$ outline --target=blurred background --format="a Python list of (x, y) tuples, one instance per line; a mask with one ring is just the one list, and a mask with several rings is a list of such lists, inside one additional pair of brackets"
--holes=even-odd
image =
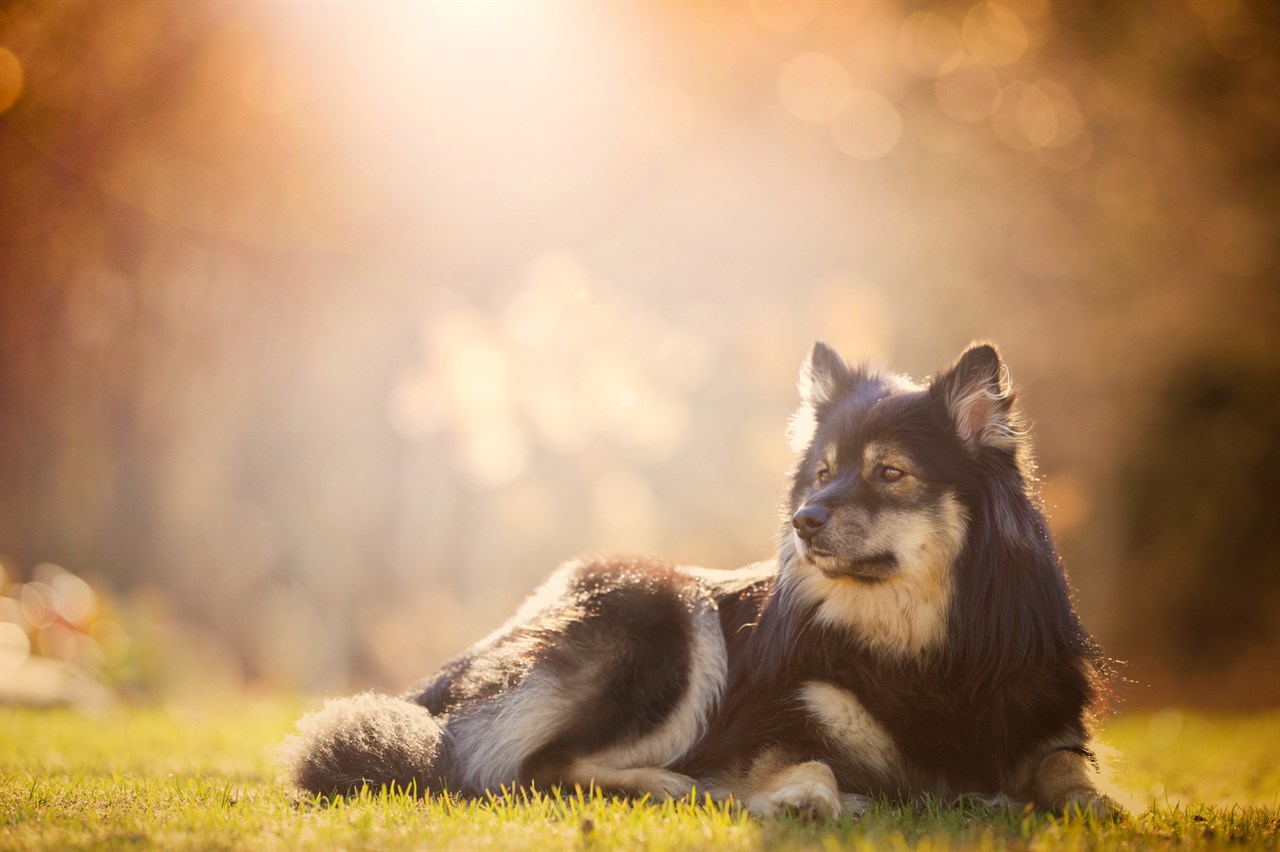
[(1280, 287), (1280, 50), (1280, 6), (1255, 0), (907, 2), (277, 2), (18, 0), (0, 8), (0, 698), (100, 702), (109, 694), (198, 695), (242, 687), (336, 693), (360, 686), (401, 689), (496, 626), (553, 565), (580, 552), (621, 551), (727, 568), (771, 555), (789, 456), (783, 436), (799, 364), (813, 339), (925, 379), (978, 337), (1001, 345), (1035, 426), (1045, 501), (1086, 622), (1121, 665), (1123, 706), (1280, 704)]

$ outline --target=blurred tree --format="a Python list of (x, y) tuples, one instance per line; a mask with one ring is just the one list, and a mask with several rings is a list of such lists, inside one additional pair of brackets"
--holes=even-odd
[[(1129, 565), (1119, 594), (1138, 603), (1125, 625), (1125, 643), (1144, 652), (1147, 664), (1199, 675), (1218, 674), (1266, 659), (1280, 658), (1280, 472), (1280, 371), (1269, 365), (1235, 363), (1225, 358), (1203, 357), (1174, 371), (1157, 403), (1127, 480), (1127, 501), (1131, 515)], [(1244, 695), (1222, 696), (1226, 700), (1276, 699), (1274, 678), (1258, 678)]]

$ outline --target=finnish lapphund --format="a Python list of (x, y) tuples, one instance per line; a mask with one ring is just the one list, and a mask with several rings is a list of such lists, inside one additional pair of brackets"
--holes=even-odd
[(797, 456), (775, 559), (734, 571), (716, 571), (641, 560), (597, 559), (567, 563), (533, 594), (510, 621), (401, 697), (367, 694), (335, 700), (302, 719), (280, 753), (294, 784), (308, 792), (338, 796), (381, 785), (470, 796), (516, 788), (581, 785), (628, 796), (684, 797), (696, 790), (734, 799), (758, 815), (792, 813), (821, 819), (861, 810), (873, 796), (902, 802), (976, 795), (1063, 812), (1074, 808), (1109, 816), (1119, 809), (1100, 789), (1089, 720), (1102, 685), (1104, 662), (1073, 608), (1065, 576), (1035, 495), (1029, 446), (1004, 363), (993, 345), (975, 344), (925, 386), (883, 371), (850, 368), (832, 349), (818, 342), (801, 369), (799, 406), (788, 431)]

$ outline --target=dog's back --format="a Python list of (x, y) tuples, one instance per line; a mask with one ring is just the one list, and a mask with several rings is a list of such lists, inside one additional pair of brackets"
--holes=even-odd
[[(629, 795), (683, 796), (694, 790), (694, 779), (665, 768), (676, 764), (700, 741), (723, 693), (728, 670), (724, 619), (750, 608), (770, 579), (759, 572), (718, 572), (670, 566), (651, 561), (602, 559), (569, 563), (554, 574), (507, 623), (399, 700), (360, 696), (358, 707), (341, 698), (304, 720), (305, 735), (287, 743), (284, 756), (304, 788), (321, 793), (350, 793), (364, 785), (415, 782), (421, 790), (443, 790), (473, 795), (518, 786), (582, 785)], [(393, 701), (396, 719), (420, 715), (439, 727), (440, 744), (429, 769), (421, 766), (421, 748), (412, 756), (399, 756), (390, 737), (378, 737), (376, 724), (353, 725), (353, 716), (380, 714)], [(337, 743), (343, 730), (358, 733), (342, 760), (315, 745)]]

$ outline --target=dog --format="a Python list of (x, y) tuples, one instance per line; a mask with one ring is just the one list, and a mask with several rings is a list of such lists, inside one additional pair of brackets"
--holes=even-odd
[(1004, 362), (993, 344), (976, 343), (923, 387), (888, 371), (851, 367), (819, 341), (800, 370), (800, 403), (787, 428), (795, 459), (775, 559), (729, 572), (632, 559), (590, 559), (565, 564), (501, 627), (402, 697), (367, 694), (335, 700), (302, 719), (280, 753), (294, 784), (311, 794), (350, 795), (367, 785), (476, 796), (505, 789), (581, 786), (632, 797), (681, 798), (698, 791), (740, 802), (753, 814), (832, 818), (860, 811), (875, 797), (902, 802), (975, 796), (1062, 812), (1075, 809), (1112, 817), (1120, 808), (1099, 789), (1100, 768), (1090, 723), (1106, 682), (1105, 662), (1073, 608), (1065, 575), (1035, 495), (1030, 448)]

